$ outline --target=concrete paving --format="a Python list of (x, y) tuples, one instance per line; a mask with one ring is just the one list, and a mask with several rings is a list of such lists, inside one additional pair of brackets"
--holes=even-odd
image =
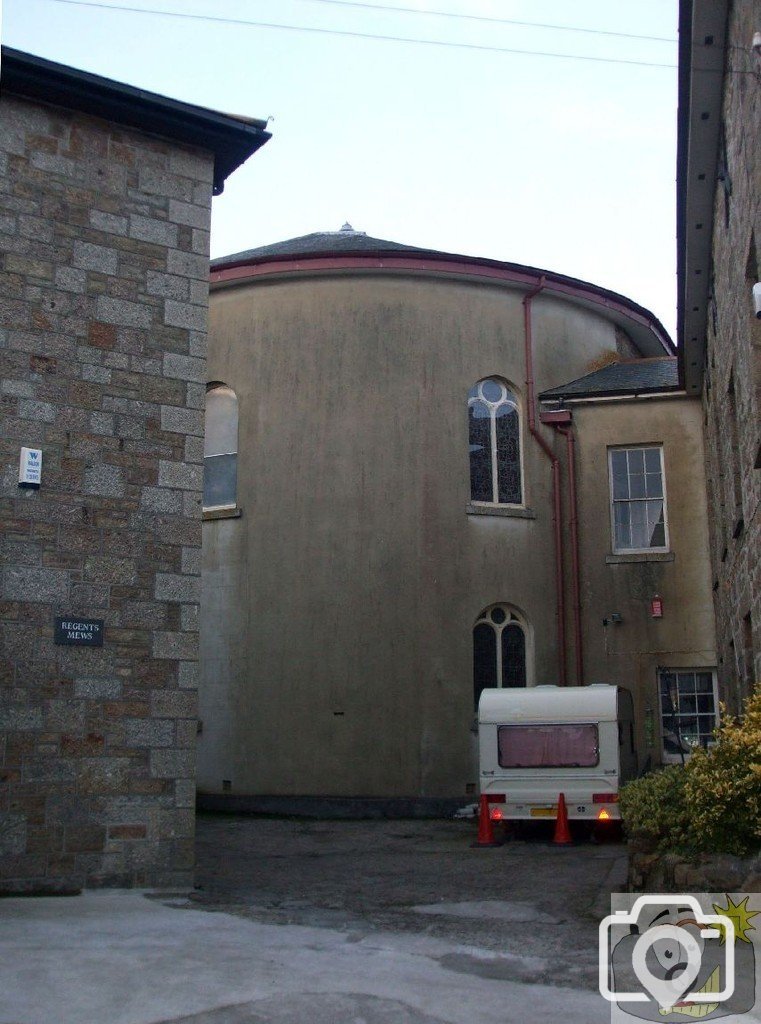
[[(490, 966), (499, 971), (501, 955), (425, 937), (383, 933), (361, 936), (329, 928), (263, 924), (228, 913), (188, 909), (184, 901), (166, 905), (139, 892), (90, 892), (71, 898), (14, 899), (3, 901), (0, 928), (0, 1021), (4, 1024), (144, 1024), (169, 1021), (185, 1024), (248, 1024), (255, 1022), (365, 1022), (369, 1024), (479, 1021), (510, 1024), (528, 1019), (556, 1020), (561, 1004), (564, 1023), (583, 1024), (609, 1020), (609, 1009), (595, 993), (563, 990), (554, 987), (487, 977)], [(469, 961), (483, 967), (484, 977), (461, 968)], [(529, 961), (524, 966), (530, 971), (537, 966)]]
[(68, 898), (10, 899), (0, 901), (0, 1024), (258, 1024), (269, 1023), (426, 1024), (430, 1022), (516, 1024), (531, 1020), (591, 1024), (610, 1020), (610, 1009), (594, 989), (596, 905), (621, 869), (623, 848), (583, 846), (559, 849), (540, 842), (512, 843), (495, 850), (470, 850), (473, 826), (466, 822), (309, 822), (203, 818), (199, 822), (199, 889), (191, 895), (96, 890)]

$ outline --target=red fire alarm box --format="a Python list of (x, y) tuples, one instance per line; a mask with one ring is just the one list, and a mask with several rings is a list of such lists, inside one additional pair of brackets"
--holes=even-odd
[(651, 600), (651, 616), (654, 618), (663, 618), (663, 601), (661, 597), (656, 594)]

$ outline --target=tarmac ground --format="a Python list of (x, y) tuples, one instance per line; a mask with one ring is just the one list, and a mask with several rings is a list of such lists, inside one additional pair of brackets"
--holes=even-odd
[(326, 821), (200, 816), (197, 825), (197, 889), (191, 898), (196, 906), (227, 910), (268, 923), (330, 927), (362, 934), (381, 931), (430, 936), (499, 953), (528, 953), (547, 962), (546, 973), (534, 968), (532, 978), (567, 987), (597, 987), (597, 930), (600, 918), (609, 912), (609, 892), (626, 886), (626, 846), (619, 842), (589, 843), (586, 836), (570, 847), (552, 845), (552, 825), (523, 826), (524, 839), (512, 839), (497, 849), (472, 849), (477, 827), (471, 820)]

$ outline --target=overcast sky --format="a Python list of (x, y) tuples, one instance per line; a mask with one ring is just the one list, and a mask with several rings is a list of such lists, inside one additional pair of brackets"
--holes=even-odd
[[(345, 220), (374, 236), (432, 248), (522, 263), (568, 274), (617, 290), (652, 310), (673, 335), (675, 320), (675, 258), (676, 38), (677, 0), (365, 0), (118, 0), (133, 11), (115, 10), (116, 0), (3, 0), (3, 43), (162, 94), (222, 110), (271, 120), (272, 140), (230, 179), (213, 207), (212, 256), (218, 256), (314, 231), (337, 230)], [(198, 19), (135, 12), (134, 8), (198, 15)], [(555, 25), (549, 29), (509, 24), (509, 20)], [(537, 51), (597, 60), (498, 51)], [(202, 16), (267, 24), (225, 24)], [(372, 4), (408, 11), (369, 9)], [(653, 37), (639, 40), (608, 33)], [(365, 39), (363, 34), (398, 38)]]

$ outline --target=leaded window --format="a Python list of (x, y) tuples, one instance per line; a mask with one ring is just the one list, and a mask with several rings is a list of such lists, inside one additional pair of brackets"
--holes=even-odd
[(238, 404), (235, 392), (225, 384), (211, 385), (207, 391), (204, 448), (204, 475), (203, 508), (208, 509), (236, 507), (237, 499)]
[(651, 447), (613, 448), (609, 450), (609, 457), (613, 543), (614, 552), (658, 550), (667, 551), (667, 529), (662, 446)]
[(504, 382), (496, 378), (488, 378), (477, 383), (469, 392), (468, 399), (471, 501), (481, 503), (520, 505), (523, 500), (521, 462), (520, 414), (517, 398)]
[(477, 709), (481, 693), (484, 688), (513, 687), (527, 686), (526, 657), (526, 625), (513, 610), (503, 605), (496, 605), (482, 613), (473, 629), (473, 668), (474, 704)]

